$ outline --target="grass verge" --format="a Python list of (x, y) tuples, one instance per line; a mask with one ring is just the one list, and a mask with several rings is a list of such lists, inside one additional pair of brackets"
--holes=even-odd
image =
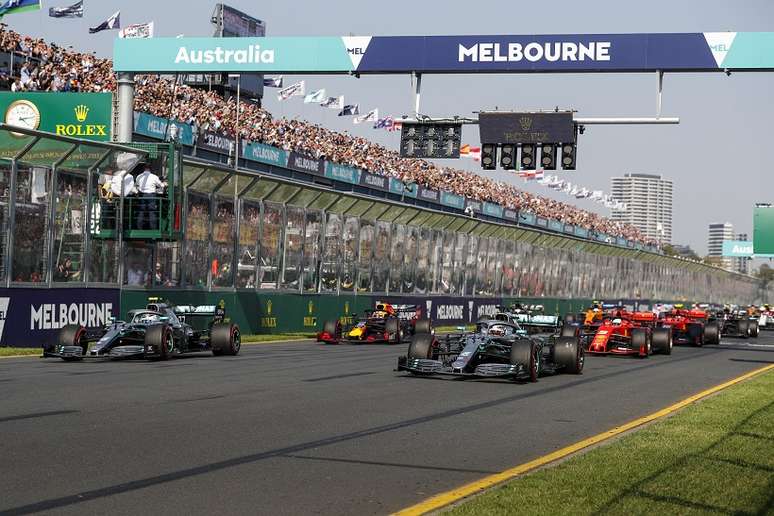
[[(242, 344), (256, 344), (280, 341), (297, 340), (315, 338), (315, 334), (305, 333), (288, 333), (284, 334), (272, 334), (242, 335)], [(42, 355), (42, 348), (0, 347), (0, 358), (5, 357), (28, 356), (38, 356)]]
[(448, 512), (455, 515), (482, 514), (541, 514), (564, 515), (593, 514), (774, 514), (774, 397), (774, 371), (770, 371), (686, 408), (673, 416), (558, 464), (515, 479), (452, 508)]

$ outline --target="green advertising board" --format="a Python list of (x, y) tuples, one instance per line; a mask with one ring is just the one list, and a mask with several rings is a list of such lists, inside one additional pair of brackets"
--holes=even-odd
[(2, 123), (34, 130), (49, 132), (59, 135), (99, 141), (110, 141), (111, 135), (112, 93), (102, 93), (7, 92), (0, 92), (0, 111), (3, 115)]
[(754, 209), (754, 230), (753, 241), (754, 253), (756, 256), (765, 255), (774, 255), (774, 207), (759, 206)]

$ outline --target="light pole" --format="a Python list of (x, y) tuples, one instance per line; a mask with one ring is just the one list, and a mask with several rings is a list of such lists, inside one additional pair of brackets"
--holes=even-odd
[(236, 113), (235, 149), (234, 162), (234, 170), (238, 169), (238, 165), (240, 145), (240, 111), (241, 89), (241, 74), (229, 74), (229, 78), (237, 78), (237, 90)]

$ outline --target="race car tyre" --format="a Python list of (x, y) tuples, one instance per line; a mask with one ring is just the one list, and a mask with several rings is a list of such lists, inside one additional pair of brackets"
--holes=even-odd
[(706, 340), (706, 331), (701, 325), (697, 324), (691, 324), (686, 326), (686, 332), (691, 340), (693, 341), (694, 345), (698, 347), (702, 347)]
[[(67, 325), (60, 330), (58, 337), (58, 346), (81, 346), (84, 356), (87, 350), (85, 343), (80, 342), (85, 334), (85, 327), (78, 325)], [(81, 357), (63, 357), (64, 360), (69, 361), (81, 360)]]
[(563, 320), (565, 325), (569, 325), (574, 324), (577, 322), (575, 314), (566, 314)]
[(388, 342), (391, 343), (398, 344), (402, 341), (400, 323), (399, 319), (389, 319), (385, 321), (385, 333), (388, 334)]
[(234, 356), (238, 354), (241, 348), (241, 334), (237, 325), (229, 323), (219, 323), (212, 326), (210, 334), (210, 342), (213, 355), (217, 356), (222, 355), (229, 355)]
[(174, 351), (174, 339), (171, 328), (165, 324), (157, 324), (148, 327), (145, 333), (144, 342), (146, 355), (156, 356), (161, 360), (167, 360)]
[(667, 355), (671, 355), (673, 344), (672, 332), (670, 328), (654, 328), (652, 335), (652, 347), (653, 353), (659, 353)]
[(703, 335), (703, 339), (704, 343), (711, 344), (720, 344), (720, 330), (719, 325), (715, 322), (711, 322), (704, 325)]
[(565, 321), (565, 324), (561, 327), (560, 337), (565, 338), (565, 337), (570, 338), (574, 338), (578, 337), (580, 328), (576, 326), (569, 324)]
[(748, 320), (738, 320), (738, 332), (740, 337), (745, 339), (750, 337), (750, 324)]
[(409, 346), (408, 353), (408, 359), (427, 359), (431, 357), (431, 355), (433, 344), (433, 336), (429, 334), (424, 333), (422, 334), (418, 334), (414, 336)]
[(759, 334), (759, 330), (758, 321), (752, 320), (751, 320), (749, 324), (750, 324), (750, 337), (755, 338), (757, 338)]
[(581, 374), (585, 361), (585, 353), (583, 347), (577, 337), (561, 337), (555, 341), (554, 352), (554, 360), (556, 365), (562, 368), (562, 371), (569, 374)]
[(432, 333), (432, 327), (430, 319), (421, 319), (416, 321), (414, 329), (415, 334), (428, 334)]
[[(648, 351), (647, 353), (648, 346), (648, 336), (647, 331), (643, 328), (636, 328), (632, 330), (631, 337), (632, 348), (641, 352), (639, 356), (642, 358), (648, 358)], [(644, 348), (646, 351), (644, 355), (643, 355), (640, 350)]]
[(515, 365), (521, 364), (528, 368), (529, 382), (537, 382), (540, 370), (540, 357), (537, 351), (537, 347), (534, 342), (528, 339), (521, 339), (514, 342), (511, 348), (510, 357), (510, 364)]
[(329, 320), (324, 322), (323, 328), (323, 332), (329, 334), (335, 338), (339, 337), (338, 333), (339, 333), (338, 321), (334, 320)]

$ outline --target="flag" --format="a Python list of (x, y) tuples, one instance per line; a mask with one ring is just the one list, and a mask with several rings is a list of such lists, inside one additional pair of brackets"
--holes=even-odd
[(344, 106), (343, 101), (344, 103), (344, 99), (343, 95), (338, 97), (328, 97), (320, 103), (320, 106), (326, 108), (342, 110)]
[(118, 37), (127, 39), (136, 38), (152, 38), (154, 31), (154, 22), (147, 22), (149, 23), (136, 24), (132, 24), (120, 30)]
[(480, 147), (473, 147), (468, 144), (463, 144), (460, 149), (460, 156), (474, 159), (476, 161), (480, 161), (481, 151)]
[(305, 96), (303, 101), (305, 104), (310, 103), (319, 103), (325, 99), (325, 89), (320, 89), (315, 91), (314, 91)]
[(337, 116), (348, 116), (359, 115), (359, 104), (354, 104), (352, 105), (345, 105), (338, 114)]
[(574, 185), (569, 193), (570, 196), (577, 196), (577, 195), (580, 191), (579, 187), (576, 185)]
[(364, 115), (355, 117), (353, 120), (353, 124), (359, 124), (365, 122), (378, 120), (378, 108), (375, 108)]
[(120, 28), (120, 11), (117, 11), (106, 20), (97, 26), (89, 29), (89, 33), (92, 34), (105, 30), (111, 30)]
[(544, 175), (544, 169), (538, 170), (522, 170), (518, 172), (518, 176), (528, 180), (543, 179)]
[(393, 121), (392, 126), (387, 128), (388, 131), (398, 131), (402, 130), (402, 121)]
[(603, 191), (599, 190), (597, 190), (592, 192), (590, 198), (593, 200), (597, 200), (603, 197)]
[(581, 190), (575, 194), (575, 197), (579, 199), (589, 197), (590, 193), (588, 189), (584, 187)]
[(25, 12), (35, 10), (39, 10), (41, 7), (41, 0), (0, 0), (0, 18), (7, 14), (11, 14)]
[(374, 129), (387, 129), (387, 128), (392, 126), (393, 122), (393, 118), (391, 116), (387, 116), (387, 117), (377, 119), (373, 126)]
[(265, 87), (282, 88), (283, 86), (283, 76), (278, 76), (280, 77), (270, 78), (264, 78), (263, 80), (263, 84)]
[(49, 9), (49, 16), (56, 18), (76, 18), (74, 17), (82, 18), (84, 13), (83, 6), (83, 0), (82, 0), (72, 5), (67, 7), (53, 7)]
[(293, 96), (303, 96), (305, 93), (305, 81), (300, 81), (280, 90), (278, 93), (278, 100), (283, 101), (288, 99)]

